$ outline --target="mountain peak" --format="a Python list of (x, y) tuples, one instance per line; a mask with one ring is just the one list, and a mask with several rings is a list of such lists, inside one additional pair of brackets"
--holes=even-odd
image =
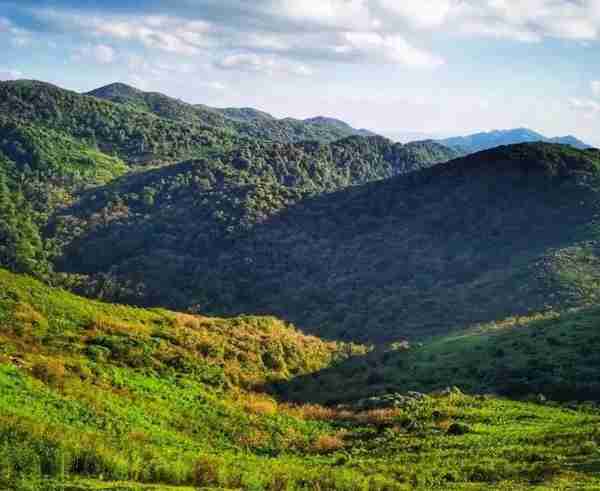
[(136, 88), (120, 82), (115, 82), (102, 87), (98, 88), (84, 94), (87, 95), (102, 98), (127, 97), (135, 96), (140, 94), (143, 92)]

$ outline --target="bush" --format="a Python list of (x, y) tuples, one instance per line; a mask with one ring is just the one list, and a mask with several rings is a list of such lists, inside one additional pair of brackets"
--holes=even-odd
[(471, 428), (467, 425), (462, 423), (453, 423), (448, 427), (447, 431), (447, 435), (463, 435), (471, 432)]
[(330, 453), (342, 449), (345, 445), (342, 439), (339, 435), (322, 435), (317, 438), (313, 443), (312, 448), (314, 452), (319, 453)]
[(193, 470), (193, 484), (197, 486), (218, 486), (220, 481), (220, 472), (221, 462), (217, 457), (205, 455), (207, 456), (202, 456), (195, 462)]

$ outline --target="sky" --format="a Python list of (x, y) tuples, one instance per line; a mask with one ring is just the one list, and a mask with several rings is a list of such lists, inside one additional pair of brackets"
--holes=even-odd
[(255, 107), (279, 117), (290, 116), (301, 118), (322, 115), (343, 119), (356, 127), (364, 127), (401, 140), (421, 136), (445, 136), (525, 126), (551, 136), (572, 134), (600, 147), (600, 0), (85, 0), (0, 0), (0, 79), (28, 78), (47, 81), (75, 91), (87, 91), (116, 81), (167, 94), (189, 102), (221, 107)]

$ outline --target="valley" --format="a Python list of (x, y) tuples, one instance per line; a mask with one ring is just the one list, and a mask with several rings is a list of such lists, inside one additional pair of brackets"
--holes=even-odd
[(252, 108), (217, 109), (116, 83), (82, 94), (37, 81), (0, 82), (0, 488), (13, 490), (176, 489), (312, 490), (493, 489), (599, 489), (600, 481), (599, 310), (600, 150), (544, 141), (503, 145), (472, 153), (429, 140), (400, 144), (332, 118), (278, 119)]

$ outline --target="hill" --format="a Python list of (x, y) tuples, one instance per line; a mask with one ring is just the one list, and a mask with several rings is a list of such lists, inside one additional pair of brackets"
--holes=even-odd
[[(313, 194), (384, 177), (451, 158), (455, 153), (437, 144), (407, 146), (389, 156), (376, 153), (394, 148), (388, 141), (378, 143), (354, 141), (351, 146), (371, 149), (369, 155), (359, 155), (355, 162), (339, 162), (334, 159), (353, 158), (354, 149), (347, 154), (339, 152), (333, 157), (325, 144), (298, 144), (297, 148), (240, 136), (233, 121), (210, 109), (203, 110), (159, 94), (146, 93), (119, 83), (94, 91), (93, 95), (82, 95), (38, 81), (0, 82), (0, 189), (4, 205), (0, 212), (5, 220), (0, 231), (4, 243), (0, 255), (0, 263), (17, 271), (48, 275), (52, 270), (50, 259), (59, 253), (60, 245), (46, 229), (50, 216), (77, 202), (82, 192), (109, 182), (121, 176), (141, 172), (145, 169), (170, 165), (190, 158), (205, 159), (207, 168), (230, 174), (245, 174), (238, 184), (268, 176), (298, 197), (309, 192)], [(284, 155), (286, 171), (279, 169), (278, 153)], [(315, 162), (302, 162), (307, 154), (316, 157)], [(347, 164), (352, 170), (349, 175), (342, 167)], [(250, 165), (244, 172), (240, 166)], [(304, 186), (303, 190), (293, 190), (298, 186)], [(254, 161), (249, 165), (244, 159)]]
[(230, 148), (235, 141), (234, 135), (229, 131), (192, 122), (162, 118), (148, 112), (122, 104), (117, 104), (65, 90), (43, 82), (21, 81), (0, 82), (0, 111), (5, 119), (9, 118), (16, 123), (36, 125), (62, 133), (104, 153), (117, 156), (131, 165), (165, 164), (196, 156), (202, 156), (211, 151)]
[[(169, 305), (220, 314), (272, 313), (305, 329), (329, 338), (377, 342), (427, 338), (479, 323), (532, 312), (585, 305), (598, 299), (598, 238), (600, 154), (596, 149), (583, 151), (553, 144), (525, 144), (494, 149), (395, 178), (311, 197), (275, 184), (230, 187), (226, 178), (205, 176), (190, 162), (169, 179), (159, 173), (122, 190), (110, 186), (64, 215), (57, 228), (69, 239), (77, 229), (82, 234), (66, 246), (61, 265), (93, 276), (94, 292), (124, 301), (151, 304), (160, 300)], [(164, 183), (151, 203), (145, 203), (144, 191), (157, 190), (152, 181)]]
[[(564, 401), (600, 401), (600, 386), (598, 382), (600, 359), (597, 354), (600, 343), (597, 327), (600, 316), (600, 310), (595, 306), (561, 313), (551, 311), (520, 317), (514, 317), (477, 326), (469, 330), (435, 338), (420, 344), (399, 343), (375, 351), (364, 357), (357, 357), (331, 369), (324, 370), (313, 376), (299, 377), (288, 383), (276, 385), (277, 390), (287, 398), (324, 403), (351, 401), (371, 396), (416, 391), (428, 393), (456, 385), (471, 394), (492, 393), (521, 398), (542, 394), (544, 399)], [(345, 381), (343, 390), (339, 384), (339, 380)]]
[(590, 148), (590, 146), (571, 135), (562, 137), (549, 138), (541, 134), (526, 128), (517, 128), (519, 129), (500, 130), (478, 133), (466, 136), (455, 137), (438, 140), (438, 142), (462, 152), (465, 154), (470, 154), (500, 146), (532, 142), (542, 142), (568, 145), (578, 149), (585, 149)]
[(250, 390), (257, 383), (281, 381), (336, 363), (348, 355), (358, 355), (360, 348), (328, 343), (301, 334), (273, 318), (248, 317), (221, 319), (185, 315), (158, 309), (144, 310), (86, 300), (0, 269), (0, 487), (17, 491), (64, 489), (176, 490), (209, 489), (301, 490), (308, 489), (395, 491), (410, 489), (471, 489), (486, 486), (515, 489), (592, 489), (600, 484), (596, 472), (598, 410), (589, 405), (569, 409), (484, 397), (473, 397), (454, 392), (411, 399), (404, 407), (370, 410), (312, 405), (289, 405)]
[[(381, 137), (350, 137), (331, 144), (272, 144), (253, 141), (215, 160), (192, 161), (133, 175), (84, 194), (77, 204), (56, 214), (47, 233), (63, 246), (64, 253), (58, 261), (59, 268), (64, 271), (92, 274), (118, 270), (123, 263), (143, 254), (144, 271), (143, 278), (126, 266), (127, 270), (136, 276), (124, 281), (142, 295), (132, 295), (129, 288), (117, 288), (115, 293), (120, 301), (188, 307), (193, 296), (181, 284), (191, 279), (180, 267), (198, 257), (207, 258), (217, 251), (224, 251), (259, 225), (268, 221), (303, 199), (339, 189), (412, 171), (448, 159), (448, 150), (444, 147), (430, 143), (408, 145), (394, 144)], [(97, 294), (99, 288), (106, 294), (114, 289), (105, 287), (105, 279), (98, 277), (86, 286), (85, 292)], [(157, 268), (150, 266), (158, 249), (166, 256), (156, 264)], [(193, 303), (202, 303), (202, 308), (208, 308), (205, 302), (196, 298)], [(168, 292), (163, 288), (167, 283), (171, 284)]]
[(157, 93), (144, 92), (121, 83), (116, 83), (90, 91), (87, 95), (126, 105), (130, 107), (153, 113), (163, 118), (198, 123), (235, 132), (241, 136), (285, 143), (298, 142), (312, 140), (326, 143), (350, 136), (375, 136), (375, 134), (366, 130), (356, 130), (345, 122), (331, 118), (319, 117), (301, 120), (291, 118), (277, 119), (267, 113), (251, 108), (215, 108), (204, 105), (194, 105)]

